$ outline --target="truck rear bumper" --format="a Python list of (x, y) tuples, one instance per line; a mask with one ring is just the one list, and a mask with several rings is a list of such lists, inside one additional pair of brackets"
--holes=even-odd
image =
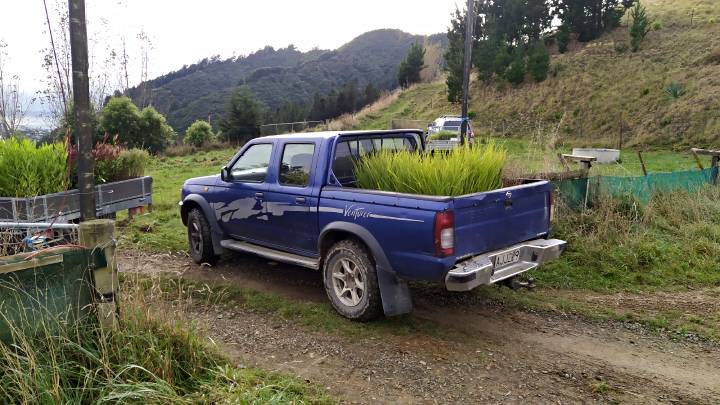
[[(469, 291), (481, 285), (492, 284), (531, 270), (546, 262), (557, 259), (564, 250), (567, 242), (557, 239), (537, 239), (500, 250), (468, 258), (458, 263), (448, 273), (445, 279), (447, 291)], [(513, 262), (505, 265), (500, 264), (496, 266), (497, 261), (508, 260)]]

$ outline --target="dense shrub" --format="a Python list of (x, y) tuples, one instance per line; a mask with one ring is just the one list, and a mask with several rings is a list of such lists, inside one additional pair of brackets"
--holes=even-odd
[(68, 188), (68, 156), (65, 146), (59, 143), (38, 146), (33, 142), (27, 139), (11, 138), (0, 142), (0, 196), (11, 197), (28, 197), (64, 191)]
[(141, 142), (133, 144), (128, 143), (128, 147), (145, 149), (154, 154), (163, 151), (170, 143), (175, 136), (173, 129), (167, 123), (165, 117), (151, 106), (145, 108), (141, 111), (139, 124), (141, 133)]
[(146, 168), (150, 160), (150, 156), (147, 151), (140, 149), (130, 149), (121, 151), (118, 157), (118, 170), (116, 176), (116, 180), (122, 180), (144, 176)]
[(513, 61), (513, 56), (509, 53), (505, 47), (502, 47), (495, 56), (494, 63), (494, 70), (495, 74), (501, 77), (504, 77), (507, 70)]
[(355, 165), (356, 177), (360, 188), (416, 194), (447, 196), (456, 196), (496, 189), (502, 187), (502, 172), (506, 157), (506, 151), (491, 144), (481, 146), (456, 148), (446, 154), (425, 155), (417, 153), (384, 151), (366, 156)]
[(120, 143), (128, 147), (146, 149), (152, 153), (157, 153), (162, 151), (167, 147), (174, 135), (172, 128), (167, 124), (165, 118), (152, 107), (147, 107), (141, 111), (126, 97), (114, 97), (109, 100), (102, 112), (100, 123), (100, 131), (108, 136), (117, 137)]
[(95, 181), (98, 184), (115, 181), (119, 170), (119, 164), (118, 157), (124, 148), (115, 144), (103, 142), (99, 142), (92, 151), (92, 155), (95, 165), (94, 169)]
[[(109, 142), (107, 140), (97, 143), (91, 153), (94, 161), (94, 176), (96, 184), (100, 184), (144, 176), (145, 169), (150, 160), (150, 156), (148, 152), (144, 150), (135, 148), (129, 150), (121, 145), (117, 144), (117, 137)], [(69, 149), (69, 163), (72, 170), (71, 180), (75, 180), (75, 162), (77, 153), (77, 149), (72, 145)]]
[(526, 69), (526, 65), (524, 57), (518, 52), (516, 54), (505, 75), (506, 80), (510, 83), (516, 86), (521, 84), (524, 80)]
[(527, 70), (536, 82), (542, 82), (547, 78), (550, 65), (550, 55), (545, 46), (542, 42), (536, 42), (530, 49), (528, 55)]
[(198, 147), (202, 146), (203, 144), (211, 141), (213, 137), (212, 127), (207, 121), (201, 120), (196, 120), (186, 131), (184, 139), (183, 138), (184, 143)]

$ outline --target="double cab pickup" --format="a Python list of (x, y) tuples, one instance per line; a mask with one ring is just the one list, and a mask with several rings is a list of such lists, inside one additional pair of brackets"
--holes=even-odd
[(225, 250), (244, 252), (317, 270), (321, 273), (329, 300), (338, 313), (350, 319), (365, 321), (383, 315), (396, 315), (411, 312), (412, 304), (408, 282), (416, 279), (442, 283), (451, 291), (467, 291), (479, 286), (511, 279), (559, 256), (565, 247), (565, 241), (549, 238), (552, 200), (551, 185), (544, 180), (501, 189), (459, 196), (412, 195), (359, 188), (354, 175), (355, 163), (366, 155), (382, 150), (424, 152), (423, 132), (418, 130), (389, 130), (292, 134), (257, 138), (244, 145), (218, 175), (189, 179), (182, 186), (180, 208), (182, 221), (187, 226), (190, 255), (195, 262), (214, 264)]

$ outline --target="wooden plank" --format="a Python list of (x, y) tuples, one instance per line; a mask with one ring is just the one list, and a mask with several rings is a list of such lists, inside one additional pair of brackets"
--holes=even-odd
[(0, 274), (4, 274), (11, 273), (22, 270), (44, 266), (54, 264), (63, 263), (63, 254), (57, 254), (59, 255), (45, 256), (28, 260), (24, 260), (6, 264), (0, 266)]
[(568, 154), (562, 154), (563, 158), (574, 161), (575, 162), (593, 162), (598, 161), (596, 157), (587, 156), (583, 156)]
[(699, 155), (714, 156), (720, 157), (720, 150), (713, 150), (697, 148), (691, 148), (691, 152), (695, 155)]

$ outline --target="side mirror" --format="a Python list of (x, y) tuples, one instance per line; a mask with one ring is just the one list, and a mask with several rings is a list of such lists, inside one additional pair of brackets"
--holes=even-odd
[(221, 170), (221, 180), (226, 182), (229, 181), (230, 181), (231, 177), (230, 171), (228, 167), (226, 166), (224, 166)]

